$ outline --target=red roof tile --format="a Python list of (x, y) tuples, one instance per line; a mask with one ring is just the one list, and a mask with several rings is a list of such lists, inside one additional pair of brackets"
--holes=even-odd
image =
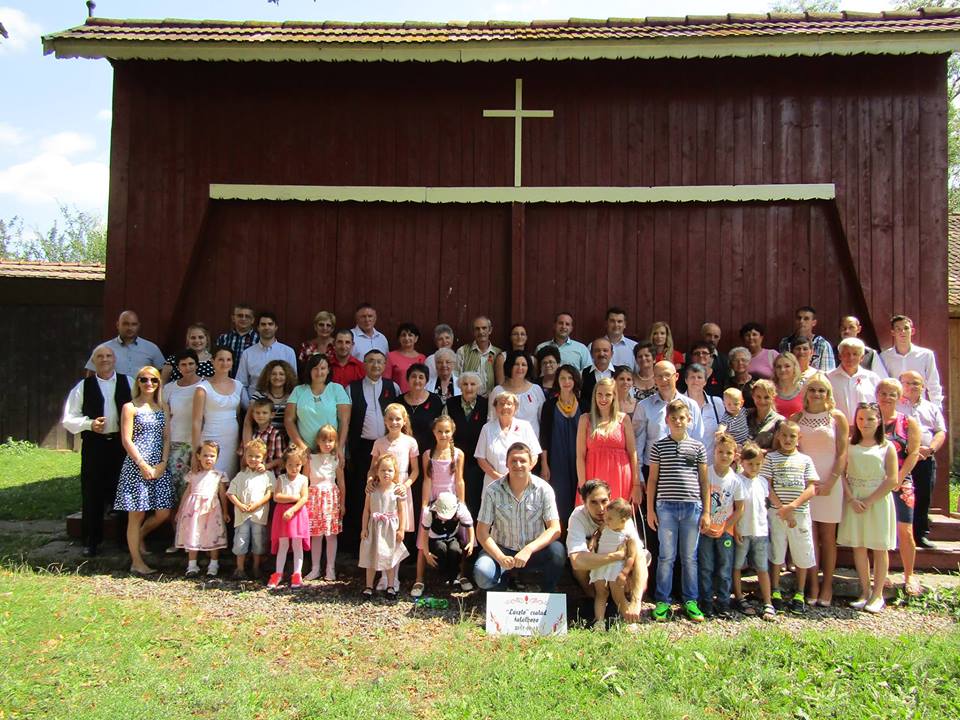
[(98, 264), (68, 263), (38, 262), (26, 261), (0, 260), (0, 277), (69, 280), (82, 280), (103, 281), (105, 277), (105, 266)]
[(948, 304), (951, 308), (960, 307), (960, 214), (950, 214), (948, 220)]

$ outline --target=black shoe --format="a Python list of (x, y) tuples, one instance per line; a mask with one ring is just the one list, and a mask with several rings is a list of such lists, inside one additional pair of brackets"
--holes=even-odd
[(936, 550), (937, 546), (933, 543), (929, 541), (926, 537), (921, 537), (916, 539), (916, 546), (926, 549), (932, 550)]
[(97, 547), (94, 545), (83, 547), (81, 552), (82, 556), (86, 558), (95, 557), (97, 554)]
[(704, 616), (708, 618), (712, 618), (715, 614), (714, 607), (712, 603), (701, 602), (699, 605), (701, 611)]
[(802, 597), (795, 597), (790, 601), (789, 610), (791, 614), (803, 616), (807, 613), (806, 603)]
[(733, 615), (731, 610), (729, 606), (723, 605), (718, 605), (716, 608), (715, 613), (717, 617), (726, 620), (732, 619)]

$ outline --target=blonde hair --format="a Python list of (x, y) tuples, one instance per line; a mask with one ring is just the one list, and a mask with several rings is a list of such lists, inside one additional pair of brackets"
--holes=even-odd
[(743, 393), (737, 388), (730, 387), (723, 391), (723, 397), (731, 400), (737, 400), (744, 403)]
[[(652, 344), (654, 332), (659, 328), (664, 328), (666, 335), (662, 359), (673, 362), (674, 342), (671, 329), (668, 323), (664, 321), (655, 321), (651, 326), (650, 334), (648, 339)], [(656, 353), (653, 353), (655, 361), (656, 359)]]
[(505, 391), (500, 394), (497, 397), (494, 401), (494, 407), (498, 409), (503, 401), (507, 400), (511, 400), (516, 408), (519, 406), (519, 400), (518, 396), (514, 393), (509, 391)]
[(778, 381), (779, 379), (776, 373), (776, 364), (785, 359), (793, 368), (794, 372), (794, 389), (798, 388), (802, 379), (802, 375), (798, 361), (796, 357), (793, 353), (788, 351), (780, 354), (774, 362), (774, 376)]
[(804, 411), (809, 412), (808, 393), (809, 389), (814, 383), (818, 383), (826, 389), (825, 405), (828, 411), (832, 411), (835, 407), (835, 400), (833, 396), (832, 384), (824, 373), (820, 372), (816, 372), (807, 379), (803, 394), (802, 405)]
[[(613, 432), (619, 424), (622, 414), (619, 409), (619, 403), (616, 390), (616, 382), (611, 378), (602, 378), (596, 382), (591, 400), (590, 416), (591, 432), (593, 437), (607, 437)], [(596, 402), (596, 394), (602, 388), (609, 389), (612, 393), (609, 418), (605, 419), (601, 418)]]
[(262, 440), (258, 439), (254, 439), (247, 442), (244, 446), (244, 451), (245, 453), (252, 450), (259, 451), (260, 454), (265, 456), (267, 451), (266, 444)]
[(880, 391), (881, 387), (885, 387), (896, 390), (899, 396), (903, 396), (903, 387), (899, 380), (895, 378), (884, 378), (876, 385), (875, 392)]
[(189, 325), (186, 330), (186, 335), (189, 336), (191, 330), (196, 329), (200, 330), (206, 336), (206, 348), (207, 352), (210, 352), (212, 348), (212, 336), (210, 331), (204, 323), (200, 322), (196, 322)]
[(135, 399), (139, 398), (142, 393), (141, 386), (139, 379), (142, 375), (149, 375), (157, 380), (154, 393), (153, 403), (162, 406), (162, 393), (160, 371), (151, 365), (142, 366), (135, 374), (134, 379), (134, 385), (131, 397)]
[(384, 418), (389, 412), (393, 411), (398, 412), (401, 416), (403, 420), (401, 431), (403, 434), (412, 435), (409, 415), (405, 406), (400, 403), (390, 403), (384, 410)]
[(339, 438), (338, 431), (334, 426), (328, 423), (319, 428), (315, 436), (315, 439), (332, 439), (335, 443)]
[(399, 464), (396, 458), (390, 453), (384, 453), (377, 458), (371, 469), (371, 473), (375, 479), (379, 480), (379, 468), (385, 463), (390, 463), (393, 465), (395, 473), (393, 483), (396, 484), (400, 482), (400, 475)]
[(753, 394), (759, 389), (764, 390), (770, 397), (772, 402), (776, 398), (777, 392), (775, 384), (770, 380), (762, 378), (753, 383), (751, 394)]
[(331, 325), (335, 330), (336, 326), (336, 316), (332, 312), (324, 310), (320, 310), (315, 316), (313, 320), (314, 327), (319, 321), (324, 320), (329, 321)]

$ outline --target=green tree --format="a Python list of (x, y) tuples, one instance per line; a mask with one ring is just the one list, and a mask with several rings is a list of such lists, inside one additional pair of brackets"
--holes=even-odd
[(840, 8), (839, 0), (776, 0), (769, 5), (773, 12), (790, 13), (796, 13), (815, 12), (819, 13), (834, 12), (838, 12)]
[(0, 220), (0, 250), (4, 258), (11, 259), (58, 262), (105, 263), (107, 235), (105, 224), (98, 214), (83, 211), (65, 204), (60, 204), (60, 217), (45, 233), (35, 228), (26, 233), (22, 219), (16, 216), (7, 221)]

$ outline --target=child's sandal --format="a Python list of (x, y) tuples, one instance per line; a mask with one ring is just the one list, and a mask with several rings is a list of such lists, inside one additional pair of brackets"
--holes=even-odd
[(368, 586), (363, 589), (361, 594), (363, 599), (367, 600), (372, 599), (374, 592), (372, 587)]
[(385, 594), (388, 600), (397, 600), (398, 596), (398, 591), (394, 587), (390, 586), (385, 592)]
[(772, 604), (768, 604), (763, 606), (761, 618), (767, 621), (771, 621), (775, 620), (776, 616), (776, 610)]
[(757, 614), (755, 608), (743, 597), (734, 599), (733, 606), (738, 612), (746, 616), (754, 616)]
[[(413, 598), (420, 598), (423, 594), (425, 587), (423, 582), (415, 582), (412, 587), (409, 595)], [(390, 590), (393, 590), (393, 588), (387, 589), (387, 594), (390, 595)], [(394, 589), (393, 596), (396, 597), (396, 592)]]

